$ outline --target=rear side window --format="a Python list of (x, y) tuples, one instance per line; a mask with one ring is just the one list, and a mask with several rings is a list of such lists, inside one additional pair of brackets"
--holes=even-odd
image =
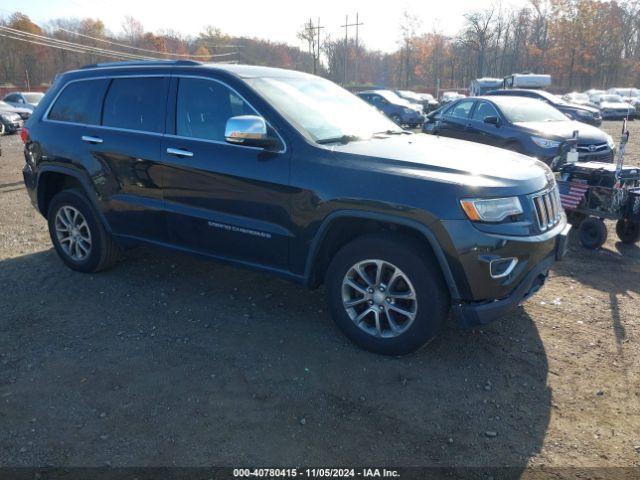
[(254, 111), (245, 101), (224, 85), (214, 81), (204, 79), (182, 78), (179, 81), (176, 110), (176, 134), (179, 136), (209, 140), (224, 141), (226, 122), (230, 117), (243, 115), (255, 115)]
[(453, 105), (445, 114), (446, 115), (459, 118), (468, 118), (472, 107), (474, 102), (472, 99), (468, 101), (461, 101)]
[(48, 119), (53, 120), (91, 125), (97, 125), (99, 122), (103, 96), (109, 80), (103, 79), (96, 80), (86, 80), (69, 83), (58, 97), (51, 109), (48, 115)]
[(163, 112), (166, 101), (165, 94), (165, 79), (158, 77), (149, 77), (145, 78), (117, 78), (113, 79), (105, 98), (102, 124), (106, 126), (134, 130), (160, 133), (163, 129), (164, 123)]

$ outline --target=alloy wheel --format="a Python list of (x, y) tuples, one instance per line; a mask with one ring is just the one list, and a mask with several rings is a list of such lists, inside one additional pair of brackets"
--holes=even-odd
[(345, 274), (342, 284), (342, 296), (343, 306), (350, 319), (361, 329), (367, 333), (376, 337), (389, 338), (396, 337), (404, 333), (411, 325), (416, 318), (418, 305), (415, 288), (406, 274), (396, 266), (389, 262), (378, 259), (367, 259), (354, 264)]
[(55, 230), (58, 242), (63, 250), (69, 257), (75, 261), (83, 261), (90, 255), (92, 243), (91, 231), (85, 218), (79, 210), (69, 205), (65, 205), (58, 210), (55, 217)]

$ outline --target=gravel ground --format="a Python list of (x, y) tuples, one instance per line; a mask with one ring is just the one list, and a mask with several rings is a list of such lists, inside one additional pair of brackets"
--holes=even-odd
[[(586, 251), (573, 238), (567, 260), (556, 266), (546, 287), (515, 313), (481, 330), (464, 331), (451, 327), (426, 349), (405, 358), (388, 358), (366, 353), (351, 345), (334, 326), (325, 309), (322, 291), (311, 292), (273, 277), (148, 248), (133, 249), (117, 267), (100, 275), (77, 274), (64, 267), (50, 246), (45, 222), (31, 206), (21, 183), (22, 153), (18, 135), (1, 138), (4, 150), (0, 166), (0, 464), (15, 466), (313, 465), (480, 466), (640, 466), (640, 247), (617, 244), (614, 231), (602, 251)], [(640, 165), (640, 122), (632, 123), (628, 162)], [(619, 122), (603, 126), (618, 138)]]

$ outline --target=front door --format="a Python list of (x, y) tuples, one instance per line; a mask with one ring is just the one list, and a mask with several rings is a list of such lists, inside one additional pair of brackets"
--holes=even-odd
[(175, 100), (175, 122), (168, 130), (175, 133), (166, 136), (162, 147), (163, 167), (163, 190), (170, 242), (177, 246), (196, 252), (282, 269), (287, 267), (288, 245), (291, 229), (289, 211), (290, 192), (289, 181), (289, 156), (284, 141), (276, 151), (266, 151), (259, 148), (230, 144), (225, 141), (225, 128), (227, 120), (234, 116), (258, 114), (239, 93), (220, 81), (205, 78), (182, 77), (173, 79), (172, 89)]

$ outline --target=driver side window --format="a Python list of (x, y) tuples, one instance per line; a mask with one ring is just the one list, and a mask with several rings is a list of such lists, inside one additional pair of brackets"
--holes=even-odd
[(492, 116), (499, 117), (498, 113), (494, 107), (490, 103), (486, 102), (480, 102), (473, 115), (473, 120), (482, 122), (486, 118)]
[(243, 115), (255, 115), (253, 109), (241, 98), (226, 86), (215, 81), (196, 78), (180, 78), (178, 88), (176, 111), (176, 135), (185, 137), (224, 142), (226, 122), (231, 117)]
[(446, 111), (444, 115), (456, 118), (460, 118), (465, 119), (469, 117), (471, 109), (473, 105), (474, 101), (472, 100), (468, 100), (466, 101), (462, 101), (457, 103)]

